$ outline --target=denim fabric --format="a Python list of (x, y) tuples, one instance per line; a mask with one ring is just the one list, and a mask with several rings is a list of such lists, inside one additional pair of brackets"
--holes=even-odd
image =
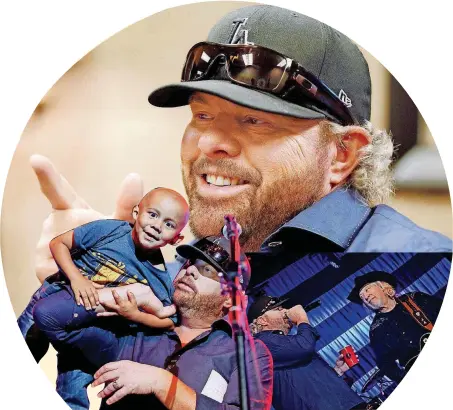
[[(115, 287), (138, 282), (149, 285), (156, 297), (167, 306), (171, 304), (171, 298), (174, 290), (171, 279), (167, 271), (156, 268), (149, 260), (150, 255), (145, 255), (137, 250), (132, 237), (132, 228), (128, 222), (117, 220), (99, 220), (81, 226), (74, 229), (74, 246), (72, 260), (77, 267), (82, 270), (83, 275), (93, 281), (109, 287)], [(153, 257), (163, 262), (161, 251), (157, 248), (153, 253)]]
[(60, 396), (72, 410), (89, 410), (90, 404), (87, 392), (87, 387), (93, 380), (92, 375), (79, 369), (64, 371), (59, 370), (61, 366), (60, 363), (64, 360), (76, 361), (76, 358), (67, 354), (58, 354), (58, 373), (56, 383), (56, 391)]
[[(85, 277), (106, 287), (115, 287), (135, 283), (141, 283), (150, 287), (157, 298), (166, 306), (170, 305), (174, 289), (169, 273), (165, 270), (158, 269), (153, 263), (164, 264), (164, 260), (160, 249), (156, 249), (150, 254), (144, 254), (136, 249), (132, 236), (132, 227), (128, 222), (117, 220), (99, 220), (85, 224), (74, 229), (73, 235), (74, 246), (71, 252), (73, 262)], [(178, 316), (174, 315), (169, 318), (176, 324)]]
[(334, 370), (323, 361), (315, 352), (315, 343), (319, 336), (316, 331), (309, 324), (303, 323), (297, 327), (297, 335), (286, 335), (271, 331), (265, 331), (258, 333), (255, 337), (265, 343), (272, 355), (274, 364), (274, 376), (273, 407), (277, 410), (295, 409), (302, 410), (349, 410), (355, 406), (363, 403), (362, 399), (352, 391), (346, 383), (338, 377)]
[(392, 208), (385, 205), (379, 205), (373, 208), (369, 207), (357, 191), (346, 188), (338, 188), (309, 207), (301, 212), (271, 235), (264, 241), (262, 249), (272, 251), (275, 246), (282, 247), (290, 246), (289, 242), (297, 242), (303, 245), (306, 252), (325, 252), (336, 251), (359, 252), (452, 252), (452, 241), (443, 235), (420, 227)]
[[(119, 342), (114, 324), (119, 321), (98, 318), (94, 310), (86, 310), (83, 305), (78, 306), (73, 297), (72, 289), (66, 285), (63, 290), (41, 300), (37, 303), (33, 312), (34, 318), (38, 327), (52, 343), (57, 350), (63, 352), (68, 349), (76, 349), (83, 352), (83, 356), (97, 369), (102, 365), (117, 358)], [(96, 326), (91, 325), (96, 321)]]
[[(76, 358), (72, 352), (58, 354), (58, 373), (56, 383), (56, 391), (68, 405), (73, 410), (89, 410), (89, 401), (86, 389), (87, 385), (93, 380), (92, 375), (84, 371), (80, 370), (81, 358)], [(49, 346), (49, 339), (37, 327), (34, 322), (33, 313), (36, 304), (41, 300), (61, 291), (63, 286), (61, 281), (50, 282), (46, 280), (38, 290), (33, 295), (29, 303), (18, 319), (17, 322), (23, 336), (36, 362), (39, 362), (46, 353)], [(55, 279), (55, 275), (50, 278)]]
[[(226, 321), (215, 322), (211, 330), (204, 332), (182, 348), (176, 332), (157, 333), (154, 329), (137, 328), (135, 333), (131, 327), (126, 328), (124, 332), (112, 331), (112, 326), (99, 327), (96, 319), (96, 326), (85, 326), (95, 318), (93, 311), (86, 311), (83, 307), (68, 303), (63, 292), (59, 292), (39, 302), (36, 306), (34, 316), (39, 327), (49, 338), (52, 342), (67, 348), (79, 349), (96, 368), (108, 362), (119, 360), (129, 360), (168, 369), (197, 393), (197, 409), (209, 410), (222, 409), (239, 409), (238, 369), (237, 368), (235, 343), (232, 337), (231, 328)], [(250, 377), (249, 390), (252, 398), (251, 409), (261, 409), (266, 407), (270, 400), (270, 386), (272, 386), (272, 363), (268, 349), (260, 341), (255, 344), (259, 374), (255, 377)], [(166, 408), (152, 395), (142, 396), (131, 395), (110, 406), (103, 404), (103, 408), (113, 410), (119, 409), (146, 408), (162, 409)], [(225, 382), (224, 391), (216, 392), (207, 393), (209, 379), (215, 379), (220, 376)], [(250, 361), (247, 366), (251, 375), (254, 370)], [(247, 358), (250, 360), (250, 347), (246, 347)], [(263, 389), (260, 395), (260, 383)]]
[(22, 313), (17, 320), (19, 327), (24, 338), (26, 338), (27, 333), (34, 324), (33, 315), (33, 309), (36, 303), (41, 299), (61, 290), (61, 282), (55, 282), (51, 283), (45, 280), (39, 289), (34, 293), (25, 309)]

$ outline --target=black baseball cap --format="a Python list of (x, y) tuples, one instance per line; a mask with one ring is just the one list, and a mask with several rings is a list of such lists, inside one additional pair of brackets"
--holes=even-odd
[[(193, 260), (199, 259), (204, 261), (214, 267), (219, 272), (226, 273), (230, 259), (231, 253), (230, 241), (222, 236), (210, 236), (201, 239), (192, 244), (188, 244), (180, 245), (176, 248), (176, 252), (183, 258)], [(243, 290), (246, 289), (250, 280), (250, 267), (245, 253), (241, 252), (240, 258), (241, 262), (245, 263), (248, 268), (244, 271), (240, 280)]]
[[(268, 5), (253, 5), (232, 11), (219, 20), (211, 30), (206, 41), (223, 44), (230, 44), (234, 35), (238, 30), (238, 22), (244, 22), (239, 28), (242, 37), (247, 36), (247, 42), (272, 49), (296, 61), (333, 91), (349, 109), (359, 123), (370, 119), (371, 103), (371, 83), (368, 65), (360, 50), (349, 38), (320, 21), (290, 10)], [(306, 119), (319, 119), (328, 118), (328, 114), (319, 109), (304, 107), (302, 101), (298, 104), (284, 100), (280, 96), (232, 83), (219, 68), (218, 73), (206, 80), (181, 82), (160, 87), (150, 94), (148, 100), (153, 105), (161, 107), (174, 107), (187, 105), (191, 94), (196, 90), (217, 96), (246, 107), (277, 114)]]
[(254, 301), (248, 310), (247, 316), (249, 323), (251, 323), (260, 316), (269, 311), (278, 307), (282, 305), (289, 300), (288, 298), (284, 299), (277, 297), (270, 296), (266, 295), (259, 295)]
[(395, 276), (387, 272), (381, 271), (373, 271), (366, 274), (359, 276), (355, 278), (355, 285), (348, 297), (351, 302), (361, 304), (362, 301), (359, 295), (362, 288), (367, 284), (380, 281), (385, 282), (389, 284), (395, 289), (397, 285), (397, 280)]

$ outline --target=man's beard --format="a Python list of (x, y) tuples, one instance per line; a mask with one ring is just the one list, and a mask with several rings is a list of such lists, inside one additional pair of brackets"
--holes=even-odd
[[(269, 235), (304, 209), (309, 207), (323, 196), (322, 188), (325, 177), (323, 155), (320, 155), (319, 161), (314, 161), (316, 167), (292, 170), (293, 172), (282, 175), (280, 179), (265, 187), (251, 184), (249, 191), (231, 199), (220, 200), (218, 199), (212, 200), (199, 196), (196, 190), (196, 173), (193, 169), (194, 163), (187, 176), (187, 168), (183, 170), (183, 180), (188, 197), (191, 211), (189, 225), (195, 237), (200, 238), (212, 235), (219, 235), (224, 224), (224, 215), (233, 214), (242, 228), (240, 239), (244, 251), (258, 251), (261, 244)], [(220, 166), (220, 161), (225, 162), (225, 166), (233, 166), (230, 160), (219, 160), (214, 163)]]
[(173, 300), (181, 315), (186, 318), (195, 319), (200, 319), (205, 320), (210, 319), (214, 320), (222, 318), (224, 316), (223, 311), (223, 306), (227, 296), (209, 294), (204, 294), (189, 292), (178, 289), (176, 289), (173, 296)]

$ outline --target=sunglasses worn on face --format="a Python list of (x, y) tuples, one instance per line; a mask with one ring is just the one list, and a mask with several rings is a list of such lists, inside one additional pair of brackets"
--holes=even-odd
[[(205, 238), (197, 242), (196, 247), (198, 249), (206, 255), (208, 256), (222, 268), (226, 270), (229, 260), (229, 254), (224, 248), (217, 244), (216, 244)], [(188, 259), (185, 263), (186, 267), (190, 266), (190, 264), (194, 264), (196, 259)]]
[(241, 85), (271, 93), (296, 104), (301, 94), (319, 109), (324, 109), (336, 120), (344, 125), (351, 125), (357, 123), (352, 114), (339, 98), (324, 83), (302, 67), (299, 63), (269, 48), (252, 45), (228, 45), (206, 42), (200, 42), (193, 46), (188, 53), (182, 74), (182, 81), (195, 81), (207, 79), (211, 73), (216, 73), (212, 69), (215, 64), (223, 64), (230, 80)]
[(217, 244), (212, 242), (207, 239), (203, 239), (196, 243), (196, 247), (211, 258), (223, 268), (225, 269), (227, 268), (227, 264), (229, 260), (229, 254), (224, 248)]

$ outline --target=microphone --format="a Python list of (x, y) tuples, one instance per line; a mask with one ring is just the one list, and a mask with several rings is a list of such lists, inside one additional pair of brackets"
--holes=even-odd
[(319, 300), (317, 300), (303, 307), (306, 313), (307, 313), (312, 310), (320, 306), (321, 305), (321, 301)]
[[(230, 239), (229, 230), (227, 225), (224, 225), (221, 231), (221, 233), (225, 238), (229, 240)], [(240, 224), (236, 222), (238, 234), (238, 238), (242, 233), (242, 228)]]

